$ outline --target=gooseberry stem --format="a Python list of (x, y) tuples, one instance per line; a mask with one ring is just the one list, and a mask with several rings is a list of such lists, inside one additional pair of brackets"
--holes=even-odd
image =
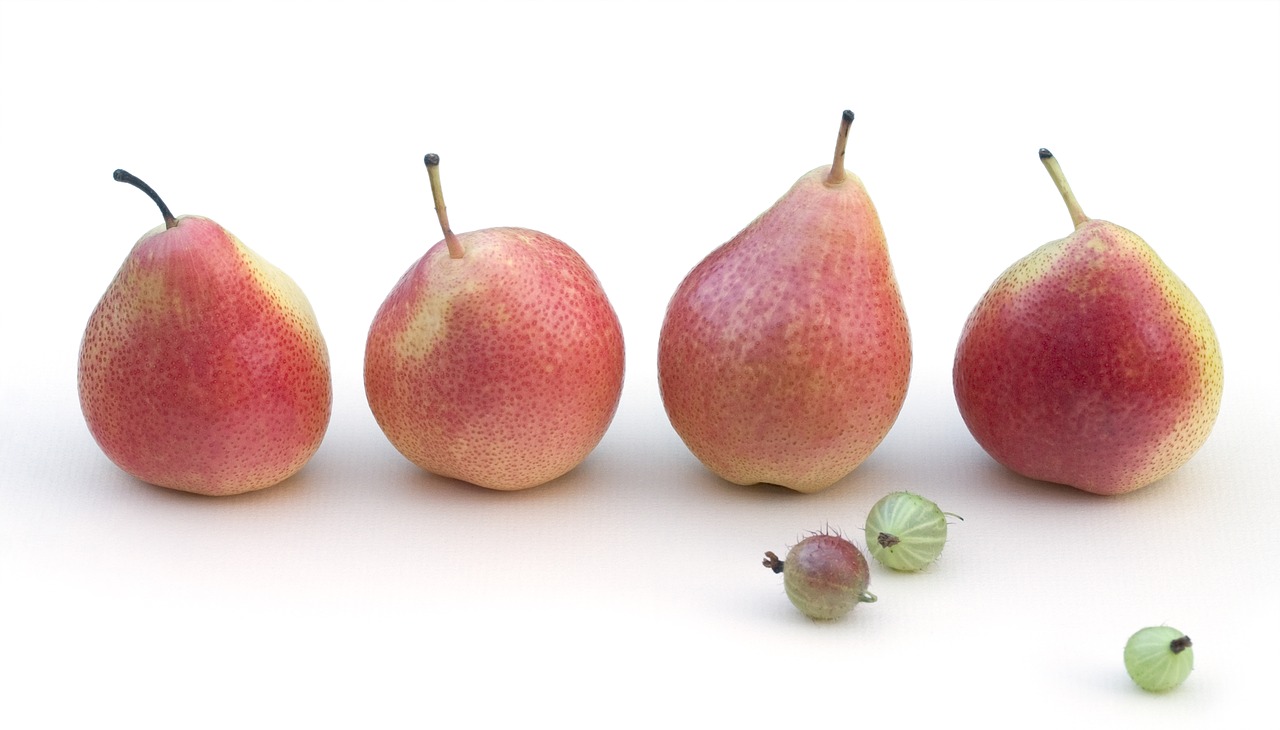
[(1074, 226), (1078, 227), (1089, 219), (1084, 213), (1073, 193), (1057, 160), (1048, 149), (1043, 148), (1039, 149), (1039, 157), (1046, 168), (1064, 200), (1071, 216)]
[(1174, 654), (1178, 654), (1193, 645), (1189, 637), (1184, 635), (1179, 638), (1172, 640), (1170, 644), (1170, 649)]
[(424, 161), (428, 171), (435, 208), (451, 258), (457, 259), (464, 257), (464, 250), (460, 242), (449, 226), (441, 185), (439, 173), (439, 156), (434, 153), (430, 153), (425, 156)]
[(854, 116), (852, 110), (843, 110), (842, 118), (838, 133), (833, 162), (825, 182), (829, 185), (836, 185), (842, 183), (846, 177), (844, 163), (848, 135)]
[(122, 169), (116, 169), (113, 174), (113, 179), (119, 182), (124, 182), (132, 185), (147, 194), (159, 208), (165, 222), (166, 229), (173, 229), (178, 222), (166, 205), (154, 190), (142, 180)]
[(880, 546), (884, 548), (890, 548), (900, 543), (902, 541), (897, 536), (888, 533), (882, 532), (877, 536), (877, 541)]
[(776, 554), (771, 551), (766, 551), (763, 565), (768, 568), (772, 569), (774, 573), (782, 573), (784, 569), (784, 561), (778, 558)]

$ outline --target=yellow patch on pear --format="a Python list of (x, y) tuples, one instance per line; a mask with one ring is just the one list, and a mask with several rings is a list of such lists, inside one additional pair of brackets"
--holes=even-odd
[(245, 265), (247, 271), (262, 291), (268, 294), (282, 309), (290, 322), (305, 334), (315, 339), (322, 339), (315, 313), (307, 298), (295, 281), (282, 270), (267, 261), (241, 242), (237, 237), (228, 232), (227, 234)]

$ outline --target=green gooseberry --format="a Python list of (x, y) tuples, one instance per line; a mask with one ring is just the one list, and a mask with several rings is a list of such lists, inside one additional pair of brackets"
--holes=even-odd
[(901, 491), (887, 494), (872, 507), (865, 524), (865, 535), (870, 553), (881, 564), (898, 571), (920, 571), (935, 561), (942, 551), (947, 537), (947, 515), (959, 517), (943, 511), (933, 502), (911, 492)]
[(808, 536), (790, 549), (784, 562), (771, 551), (765, 553), (764, 566), (783, 574), (785, 591), (792, 603), (804, 614), (815, 619), (830, 620), (842, 617), (858, 604), (875, 602), (878, 598), (866, 590), (869, 580), (868, 562), (854, 544), (838, 534), (820, 533)]
[(1141, 629), (1130, 637), (1124, 649), (1124, 663), (1129, 676), (1143, 689), (1153, 692), (1164, 692), (1180, 685), (1189, 675), (1193, 668), (1194, 659), (1190, 638), (1176, 629), (1166, 626), (1154, 626)]

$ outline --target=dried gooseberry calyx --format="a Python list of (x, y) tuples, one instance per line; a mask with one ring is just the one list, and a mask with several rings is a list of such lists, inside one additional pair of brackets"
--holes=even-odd
[(790, 549), (785, 560), (781, 560), (772, 552), (766, 552), (763, 564), (775, 572), (783, 574), (785, 591), (792, 603), (804, 614), (814, 619), (829, 620), (842, 617), (858, 604), (876, 602), (876, 596), (868, 592), (869, 572), (867, 561), (855, 545), (838, 534), (821, 533), (808, 536)]
[(947, 539), (947, 517), (956, 515), (944, 512), (933, 502), (911, 492), (900, 491), (886, 495), (872, 507), (865, 525), (865, 534), (870, 554), (881, 564), (898, 571), (920, 571), (936, 560), (942, 551)]
[(1176, 629), (1166, 626), (1155, 626), (1141, 629), (1130, 637), (1124, 649), (1124, 664), (1129, 676), (1143, 689), (1154, 692), (1168, 691), (1180, 685), (1189, 675), (1193, 668), (1194, 659), (1190, 638)]

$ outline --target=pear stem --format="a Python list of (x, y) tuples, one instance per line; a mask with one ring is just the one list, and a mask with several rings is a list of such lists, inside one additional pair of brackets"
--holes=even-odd
[(1067, 206), (1075, 228), (1079, 226), (1090, 219), (1085, 215), (1080, 205), (1076, 199), (1065, 177), (1057, 160), (1049, 150), (1042, 147), (1039, 151), (1039, 157), (1046, 168), (1064, 200)]
[(446, 208), (443, 197), (439, 173), (439, 158), (437, 154), (431, 153), (425, 156), (424, 161), (428, 171), (432, 193), (437, 214), (451, 258), (458, 259), (464, 257), (464, 250), (458, 238), (452, 231), (448, 222)]
[(122, 169), (116, 169), (113, 174), (113, 179), (119, 182), (124, 182), (132, 185), (147, 194), (159, 208), (165, 222), (166, 229), (173, 229), (178, 223), (177, 219), (171, 214), (170, 210), (154, 190), (142, 180)]
[(837, 138), (833, 162), (825, 182), (829, 185), (837, 185), (845, 180), (845, 172), (844, 161), (848, 135), (854, 116), (853, 112), (849, 110), (844, 110)]

